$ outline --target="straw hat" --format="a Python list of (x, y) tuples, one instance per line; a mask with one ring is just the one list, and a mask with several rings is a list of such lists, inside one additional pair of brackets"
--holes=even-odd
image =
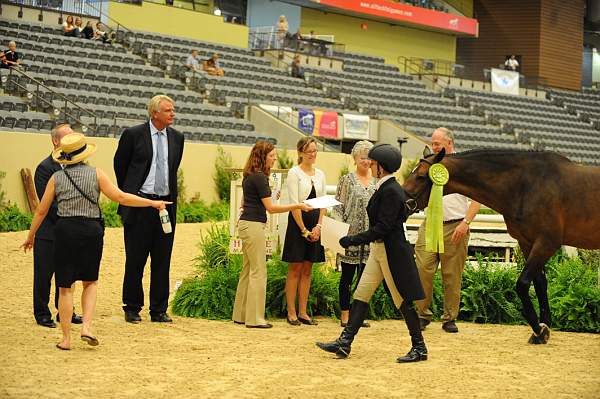
[(61, 139), (61, 143), (59, 148), (53, 151), (52, 157), (56, 162), (67, 165), (79, 163), (97, 151), (97, 147), (95, 144), (87, 143), (84, 135), (80, 133), (71, 133), (66, 135)]

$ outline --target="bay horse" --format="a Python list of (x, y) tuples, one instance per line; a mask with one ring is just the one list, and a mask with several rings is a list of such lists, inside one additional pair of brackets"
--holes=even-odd
[[(522, 314), (533, 330), (529, 343), (544, 344), (549, 340), (551, 320), (545, 271), (546, 261), (563, 245), (587, 249), (600, 249), (600, 168), (579, 165), (556, 153), (545, 151), (507, 150), (474, 150), (446, 155), (443, 148), (439, 153), (424, 156), (403, 184), (409, 198), (407, 205), (412, 212), (424, 209), (427, 205), (432, 183), (428, 176), (429, 166), (439, 162), (447, 168), (450, 178), (444, 189), (444, 194), (459, 193), (485, 205), (503, 215), (509, 234), (517, 240), (526, 260), (525, 265), (516, 282), (516, 291), (523, 305)], [(533, 282), (540, 309), (539, 320), (529, 296), (529, 289)]]

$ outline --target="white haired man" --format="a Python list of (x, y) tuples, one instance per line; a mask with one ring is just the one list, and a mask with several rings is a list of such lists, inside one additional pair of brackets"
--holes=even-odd
[[(458, 330), (455, 321), (459, 313), (462, 274), (467, 255), (469, 236), (469, 226), (479, 210), (480, 204), (460, 194), (451, 194), (443, 197), (443, 207), (444, 253), (433, 253), (425, 251), (426, 224), (424, 220), (418, 231), (418, 237), (415, 247), (416, 260), (422, 285), (426, 295), (425, 299), (416, 301), (417, 310), (420, 320), (422, 330), (430, 323), (432, 316), (430, 308), (432, 301), (433, 279), (439, 263), (441, 268), (444, 297), (442, 324), (444, 331), (457, 334)], [(449, 129), (441, 127), (432, 132), (431, 145), (433, 152), (437, 154), (444, 148), (447, 155), (455, 152), (454, 143), (454, 133)]]
[(164, 234), (158, 214), (155, 208), (136, 208), (120, 206), (118, 211), (123, 221), (126, 258), (123, 288), (123, 306), (126, 322), (139, 323), (141, 319), (139, 313), (144, 305), (144, 293), (142, 283), (144, 268), (149, 254), (151, 258), (150, 296), (150, 314), (152, 322), (173, 322), (167, 314), (169, 291), (169, 273), (175, 226), (177, 194), (177, 173), (182, 157), (184, 146), (184, 135), (171, 127), (175, 116), (174, 100), (164, 95), (157, 95), (150, 100), (148, 106), (149, 122), (123, 130), (114, 159), (114, 170), (120, 190), (154, 200), (170, 201), (174, 203), (167, 206), (172, 226), (172, 233)]

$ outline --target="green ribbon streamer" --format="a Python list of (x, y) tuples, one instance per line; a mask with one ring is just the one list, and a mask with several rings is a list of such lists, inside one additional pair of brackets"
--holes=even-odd
[(444, 253), (443, 211), (443, 188), (449, 179), (449, 173), (443, 164), (438, 163), (431, 166), (428, 173), (433, 185), (431, 189), (426, 215), (426, 251), (436, 253)]

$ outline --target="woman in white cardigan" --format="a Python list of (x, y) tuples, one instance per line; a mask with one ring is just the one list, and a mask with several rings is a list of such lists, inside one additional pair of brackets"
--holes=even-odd
[[(320, 242), (321, 227), (323, 218), (326, 213), (326, 209), (316, 209), (309, 212), (293, 211), (289, 213), (288, 222), (282, 257), (282, 260), (289, 263), (289, 267), (286, 284), (287, 316), (288, 323), (295, 326), (303, 324), (316, 325), (316, 321), (312, 320), (307, 313), (308, 296), (310, 289), (312, 270), (312, 263), (325, 261), (324, 249)], [(298, 165), (290, 169), (287, 176), (287, 185), (290, 203), (298, 203), (308, 199), (322, 196), (326, 194), (326, 184), (324, 172), (314, 167), (317, 155), (317, 149), (316, 140), (311, 137), (303, 137), (297, 142), (298, 160)], [(296, 308), (296, 293), (298, 293), (298, 312)]]

